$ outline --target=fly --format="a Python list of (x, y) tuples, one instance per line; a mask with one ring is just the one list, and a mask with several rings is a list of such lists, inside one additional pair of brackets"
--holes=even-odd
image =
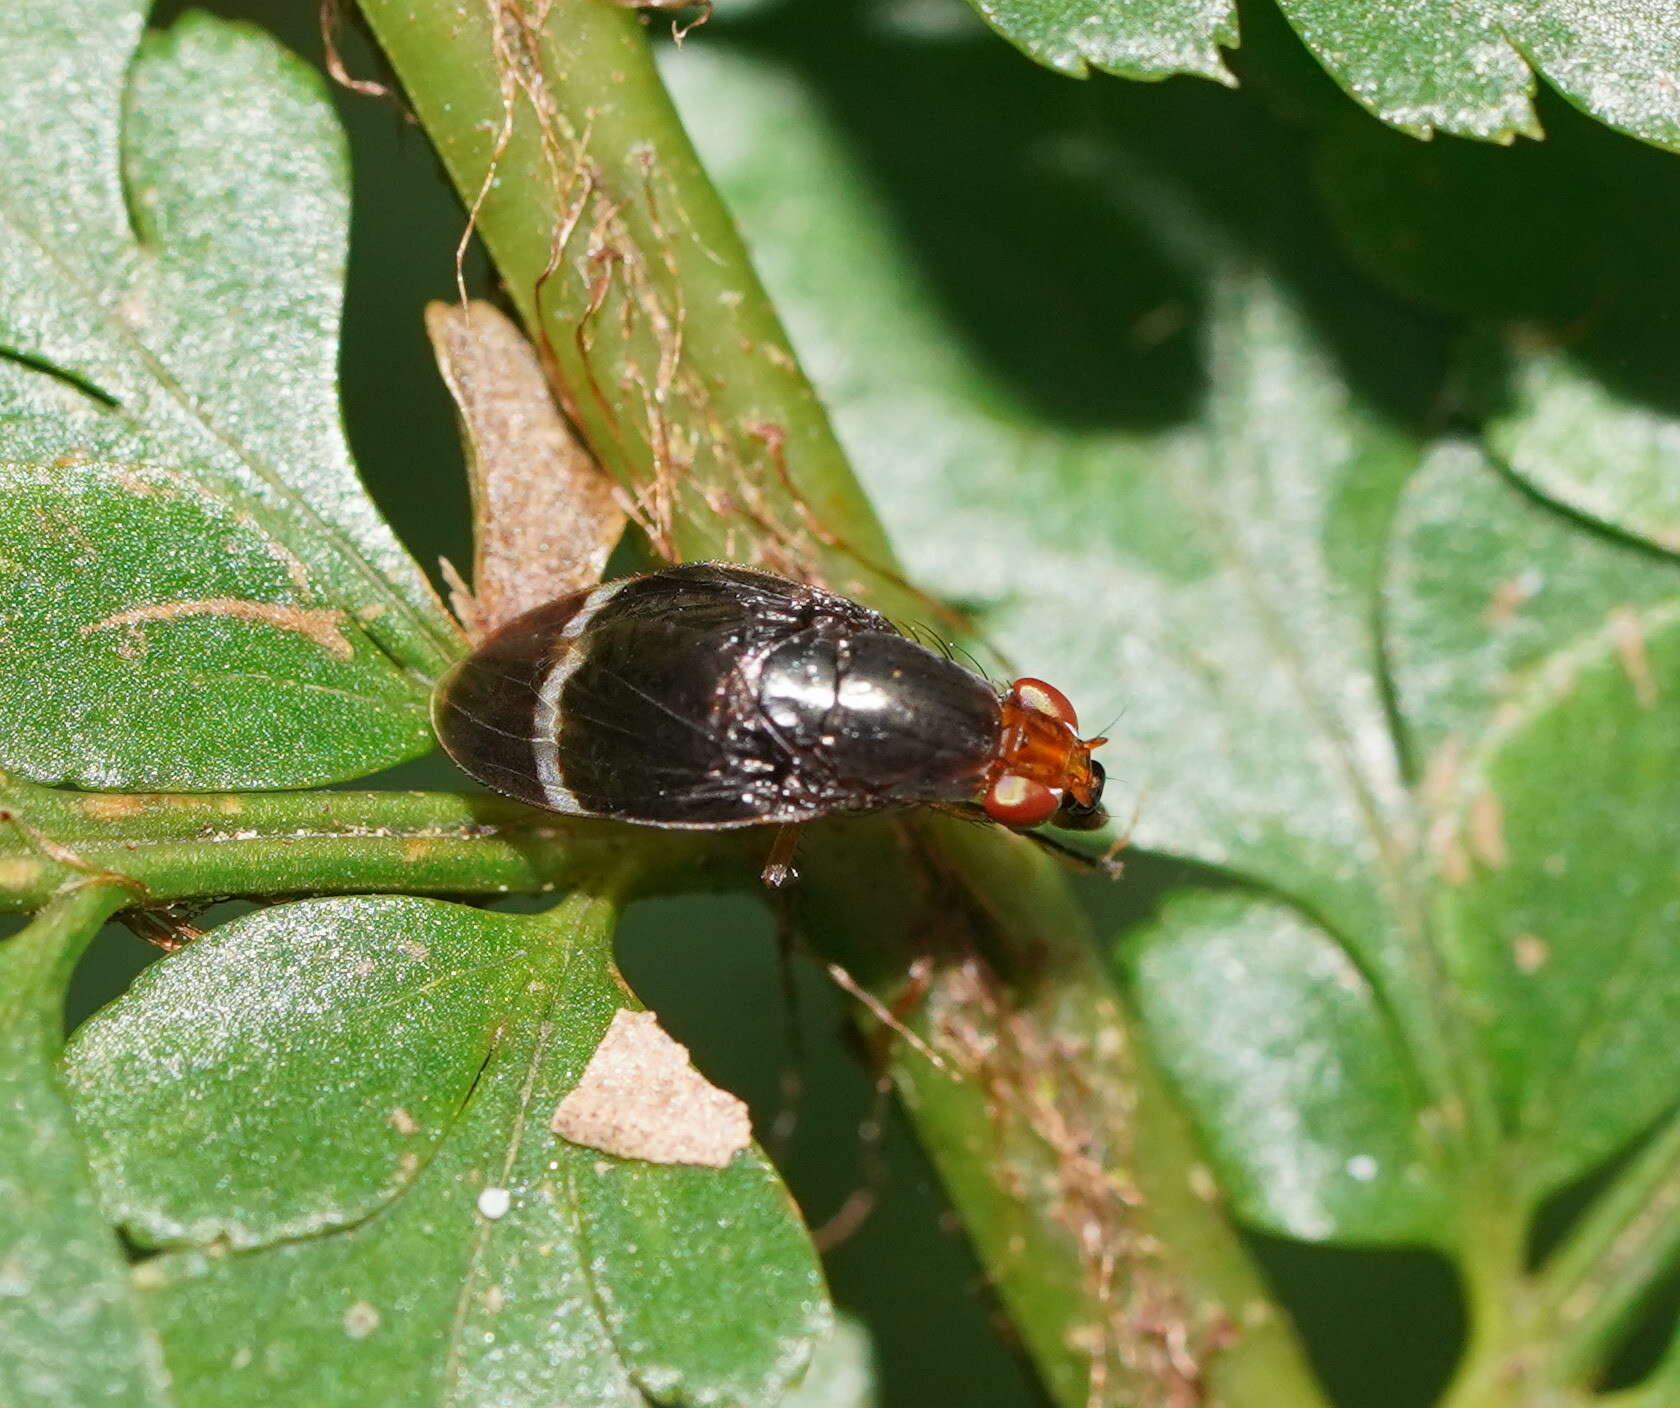
[[(703, 562), (677, 566), (563, 596), (517, 617), (485, 640), (442, 680), (434, 697), (435, 728), (446, 751), (472, 778), (499, 792), (553, 812), (669, 828), (718, 829), (770, 824), (789, 828), (825, 816), (928, 804), (977, 814), (1022, 832), (1046, 824), (1087, 831), (1104, 825), (1103, 769), (1090, 755), (1105, 739), (1080, 739), (1074, 709), (1060, 690), (1026, 677), (1004, 689), (907, 637), (877, 612), (824, 590), (739, 565)], [(785, 830), (765, 871), (771, 884), (789, 879), (792, 830)]]

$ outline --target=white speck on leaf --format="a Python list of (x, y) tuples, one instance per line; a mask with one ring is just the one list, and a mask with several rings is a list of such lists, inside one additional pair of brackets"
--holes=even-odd
[(381, 1320), (378, 1310), (369, 1302), (362, 1300), (353, 1304), (345, 1313), (343, 1320), (344, 1332), (353, 1339), (365, 1339), (379, 1328)]

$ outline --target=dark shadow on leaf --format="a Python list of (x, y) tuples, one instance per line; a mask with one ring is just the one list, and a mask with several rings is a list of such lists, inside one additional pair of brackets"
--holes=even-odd
[(1466, 1325), (1462, 1292), (1447, 1261), (1435, 1253), (1405, 1250), (1355, 1250), (1315, 1246), (1251, 1233), (1244, 1236), (1282, 1302), (1291, 1310), (1314, 1367), (1335, 1403), (1368, 1408), (1424, 1408), (1438, 1401), (1463, 1351)]
[(1271, 116), (1260, 97), (1185, 78), (1148, 86), (1100, 76), (1074, 83), (1029, 64), (960, 12), (934, 32), (909, 28), (898, 8), (855, 0), (827, 10), (823, 26), (811, 26), (795, 7), (714, 24), (708, 41), (740, 45), (793, 68), (822, 100), (876, 197), (886, 205), (924, 283), (968, 352), (995, 380), (1001, 396), (1061, 429), (1162, 429), (1193, 417), (1203, 393), (1199, 339), (1209, 247), (1272, 267), (1286, 279), (1369, 400), (1407, 421), (1421, 419), (1433, 402), (1444, 361), (1445, 322), (1403, 302), (1355, 272), (1319, 206), (1306, 159), (1310, 138)]
[(1659, 1360), (1680, 1332), (1680, 1267), (1659, 1283), (1613, 1353), (1599, 1384), (1606, 1392), (1634, 1387), (1655, 1369)]
[(119, 404), (118, 399), (83, 376), (43, 358), (14, 349), (0, 347), (0, 359), (44, 375), (81, 394), (104, 409), (116, 409)]
[(1527, 1249), (1527, 1264), (1532, 1271), (1546, 1261), (1583, 1217), (1629, 1165), (1675, 1117), (1675, 1111), (1667, 1111), (1621, 1151), (1550, 1195), (1537, 1210), (1531, 1226)]
[[(1671, 156), (1609, 131), (1544, 91), (1538, 107), (1549, 137), (1542, 143), (1519, 141), (1509, 150), (1446, 137), (1424, 145), (1349, 111), (1326, 125), (1316, 159), (1318, 191), (1349, 251), (1371, 277), (1403, 296), (1448, 315), (1517, 332), (1525, 344), (1568, 351), (1608, 388), (1665, 415), (1680, 415), (1680, 271), (1667, 248), (1680, 206), (1680, 167)], [(1503, 406), (1497, 377), (1464, 407), (1474, 420)]]
[[(1530, 1229), (1526, 1256), (1531, 1270), (1542, 1266), (1648, 1145), (1675, 1117), (1668, 1111), (1652, 1128), (1608, 1161), (1552, 1194), (1540, 1207)], [(1650, 1372), (1680, 1327), (1680, 1267), (1659, 1281), (1613, 1349), (1599, 1384), (1606, 1392), (1635, 1386)]]

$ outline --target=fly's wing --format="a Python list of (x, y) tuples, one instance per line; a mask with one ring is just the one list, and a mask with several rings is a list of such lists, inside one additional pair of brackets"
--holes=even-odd
[(732, 564), (697, 563), (609, 584), (536, 608), (489, 638), (445, 679), (434, 700), (434, 722), (445, 749), (464, 771), (490, 788), (551, 811), (673, 827), (725, 827), (807, 819), (827, 809), (815, 801), (791, 802), (786, 780), (794, 761), (765, 728), (740, 667), (788, 636), (826, 619), (848, 630), (891, 629), (877, 613), (812, 587)]
[(523, 615), (493, 634), (443, 678), (433, 695), (433, 727), (445, 751), (464, 772), (487, 787), (528, 804), (570, 814), (588, 814), (565, 792), (557, 792), (547, 783), (539, 755), (538, 717), (544, 711), (543, 690), (549, 678), (577, 655), (579, 634), (573, 625), (586, 622), (604, 587), (563, 597)]
[(592, 636), (587, 654), (561, 688), (553, 755), (554, 782), (567, 793), (573, 810), (664, 826), (733, 826), (775, 819), (781, 766), (762, 746), (763, 737), (729, 716), (729, 657), (719, 650), (717, 638), (691, 630), (680, 620), (610, 621)]
[(577, 810), (669, 827), (724, 827), (808, 819), (826, 809), (812, 798), (797, 799), (787, 781), (795, 760), (766, 727), (742, 666), (830, 609), (828, 594), (749, 569), (702, 562), (635, 579), (596, 612), (587, 629), (588, 647), (558, 691), (555, 767)]

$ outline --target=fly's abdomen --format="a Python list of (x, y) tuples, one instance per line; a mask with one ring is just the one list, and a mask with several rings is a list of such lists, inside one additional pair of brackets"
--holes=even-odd
[(579, 811), (555, 775), (551, 749), (554, 681), (576, 661), (579, 631), (604, 588), (555, 600), (521, 617), (485, 641), (441, 682), (433, 698), (433, 726), (446, 752), (467, 774), (490, 788), (536, 806), (563, 811)]

